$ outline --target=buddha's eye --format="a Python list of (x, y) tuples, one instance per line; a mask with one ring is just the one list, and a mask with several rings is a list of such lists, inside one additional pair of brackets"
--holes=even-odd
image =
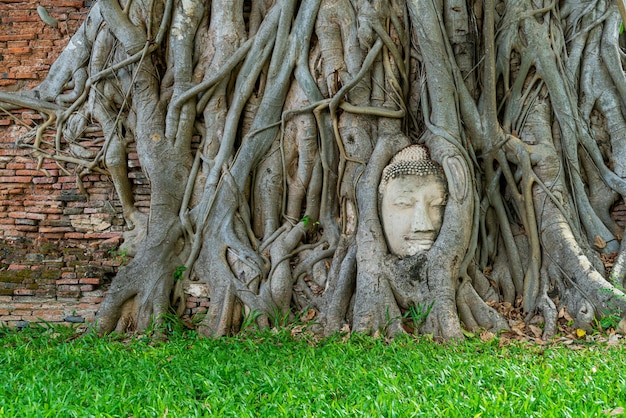
[(404, 199), (398, 199), (393, 202), (393, 204), (394, 206), (400, 208), (408, 208), (412, 207), (412, 203), (410, 200)]
[(447, 202), (446, 198), (444, 197), (441, 198), (433, 199), (430, 204), (432, 206), (445, 206)]

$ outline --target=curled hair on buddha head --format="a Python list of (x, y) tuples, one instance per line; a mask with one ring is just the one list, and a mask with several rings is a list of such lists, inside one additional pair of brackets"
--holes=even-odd
[(400, 176), (411, 175), (420, 176), (435, 175), (445, 178), (444, 171), (438, 163), (430, 159), (428, 149), (422, 145), (411, 145), (397, 152), (383, 171), (379, 189), (381, 191), (387, 186), (388, 182)]

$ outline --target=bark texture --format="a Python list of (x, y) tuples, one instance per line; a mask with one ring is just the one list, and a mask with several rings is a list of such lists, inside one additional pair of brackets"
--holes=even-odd
[[(463, 339), (462, 329), (506, 330), (508, 324), (495, 308), (504, 303), (523, 309), (528, 319), (541, 314), (546, 338), (555, 333), (558, 311), (565, 306), (580, 328), (590, 328), (597, 317), (626, 313), (626, 249), (620, 242), (624, 231), (609, 216), (612, 206), (626, 195), (625, 80), (618, 7), (613, 1), (472, 0), (306, 0), (99, 0), (40, 86), (14, 95), (0, 93), (3, 108), (29, 107), (45, 113), (48, 119), (23, 146), (32, 150), (34, 158), (79, 164), (79, 176), (94, 170), (108, 171), (118, 192), (128, 226), (124, 245), (135, 258), (120, 270), (98, 313), (98, 331), (144, 329), (184, 303), (180, 284), (187, 279), (208, 284), (212, 302), (198, 331), (209, 337), (235, 333), (252, 320), (260, 326), (282, 326), (305, 312), (315, 312), (319, 331), (328, 334), (346, 329), (366, 333), (426, 332), (447, 339)], [(446, 174), (449, 194), (440, 233), (432, 249), (401, 260), (389, 252), (380, 222), (378, 187), (383, 169), (398, 150), (415, 143), (425, 144)], [(152, 189), (149, 216), (135, 209), (126, 171), (126, 146), (133, 140)], [(100, 124), (105, 135), (102, 151), (92, 160), (75, 156), (87, 124)], [(614, 270), (607, 277), (601, 260), (616, 257)], [(55, 134), (53, 143), (42, 139), (48, 131)]]

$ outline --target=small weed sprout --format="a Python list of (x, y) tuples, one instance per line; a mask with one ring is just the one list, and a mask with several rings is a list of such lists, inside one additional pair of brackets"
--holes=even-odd
[(622, 315), (621, 310), (618, 309), (618, 311), (601, 317), (599, 321), (596, 322), (601, 330), (618, 329), (619, 325), (622, 320)]
[(180, 281), (183, 277), (184, 271), (186, 271), (187, 268), (184, 266), (177, 266), (174, 273), (174, 281), (176, 282)]
[[(596, 321), (597, 327), (601, 330), (617, 329), (621, 321), (626, 318), (624, 313), (621, 308), (611, 309), (612, 304), (610, 300), (606, 305), (609, 305), (609, 309), (604, 310), (600, 319)], [(602, 292), (610, 293), (617, 299), (624, 301), (626, 301), (625, 290), (621, 285), (615, 284), (615, 289), (609, 288), (599, 290)], [(623, 293), (621, 294), (616, 293), (614, 289), (618, 290)]]
[(420, 304), (410, 306), (408, 311), (404, 315), (404, 319), (409, 319), (415, 333), (418, 333), (432, 309), (434, 304), (434, 301), (427, 306)]
[(127, 264), (129, 260), (128, 259), (128, 252), (127, 254), (128, 249), (125, 247), (121, 247), (123, 248), (112, 248), (108, 250), (108, 253), (111, 257), (116, 259), (116, 260), (121, 262), (120, 266), (123, 266)]
[(305, 215), (300, 221), (303, 223), (304, 227), (308, 227), (310, 223), (311, 224), (315, 226), (315, 225), (319, 225), (319, 222), (317, 221), (312, 221), (310, 217), (310, 215)]
[(311, 215), (306, 215), (300, 220), (305, 228), (309, 228), (309, 224), (312, 227), (310, 231), (308, 232), (313, 233), (318, 230), (318, 228), (320, 224), (319, 221), (313, 221), (310, 216)]
[(270, 320), (274, 327), (279, 328), (285, 327), (287, 325), (289, 318), (289, 311), (283, 313), (278, 306), (273, 306), (271, 310), (268, 314)]
[(242, 316), (243, 318), (240, 329), (243, 331), (257, 324), (256, 323), (257, 318), (261, 315), (258, 311), (254, 310), (251, 311), (246, 313), (244, 308), (242, 306)]
[(185, 334), (188, 330), (184, 323), (178, 315), (174, 312), (167, 312), (162, 315), (162, 320), (163, 320), (161, 325), (166, 333), (171, 336), (181, 335)]

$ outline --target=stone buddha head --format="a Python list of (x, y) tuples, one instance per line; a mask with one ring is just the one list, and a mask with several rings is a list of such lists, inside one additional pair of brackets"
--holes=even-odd
[(403, 149), (393, 157), (388, 165), (384, 168), (379, 189), (380, 210), (385, 237), (390, 251), (401, 258), (411, 256), (430, 249), (438, 235), (443, 222), (444, 211), (447, 200), (447, 182), (442, 168), (434, 161), (430, 160), (427, 149), (420, 145), (413, 145)]

